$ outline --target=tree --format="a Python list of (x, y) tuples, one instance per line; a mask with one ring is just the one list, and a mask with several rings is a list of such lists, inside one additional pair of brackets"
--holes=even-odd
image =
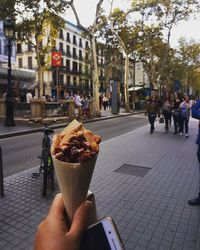
[(58, 14), (63, 12), (64, 5), (61, 1), (57, 0), (56, 1), (50, 0), (44, 1), (44, 6), (41, 6), (41, 0), (30, 1), (26, 0), (22, 0), (19, 5), (15, 6), (15, 9), (18, 14), (17, 19), (17, 24), (16, 28), (18, 36), (18, 40), (32, 47), (35, 51), (36, 55), (36, 59), (38, 66), (38, 97), (44, 94), (43, 91), (43, 73), (46, 65), (48, 61), (47, 55), (51, 52), (55, 45), (55, 40), (58, 36), (60, 31), (64, 24), (64, 21)]
[(165, 32), (166, 30), (166, 45), (167, 45), (163, 51), (163, 58), (161, 66), (160, 77), (164, 78), (163, 73), (164, 75), (165, 68), (168, 63), (168, 56), (170, 49), (170, 45), (171, 31), (173, 27), (183, 20), (188, 20), (193, 14), (198, 13), (200, 6), (200, 5), (199, 1), (195, 0), (160, 0), (156, 1), (153, 1), (155, 5), (154, 4), (155, 15), (159, 23), (160, 27), (162, 27)]
[(64, 20), (58, 14), (62, 14), (66, 5), (62, 0), (37, 0), (33, 1), (25, 0), (1, 0), (0, 17), (3, 21), (7, 17), (13, 17), (16, 23), (16, 27), (17, 39), (22, 42), (32, 47), (35, 51), (36, 55), (36, 59), (38, 66), (38, 97), (42, 96), (43, 82), (43, 72), (47, 62), (49, 60), (47, 56), (53, 47), (54, 45), (54, 41), (57, 37), (61, 28), (62, 28), (64, 24)]
[(177, 60), (182, 67), (182, 73), (181, 78), (183, 82), (183, 86), (185, 91), (188, 92), (188, 88), (191, 86), (196, 89), (199, 87), (200, 77), (199, 79), (200, 57), (200, 43), (195, 41), (194, 39), (188, 41), (184, 38), (181, 38), (179, 41), (178, 47), (176, 55)]

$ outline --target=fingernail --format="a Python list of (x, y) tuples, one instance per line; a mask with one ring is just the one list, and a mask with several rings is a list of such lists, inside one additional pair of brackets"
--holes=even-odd
[(86, 200), (84, 203), (84, 208), (88, 210), (91, 209), (91, 208), (93, 204), (91, 201)]

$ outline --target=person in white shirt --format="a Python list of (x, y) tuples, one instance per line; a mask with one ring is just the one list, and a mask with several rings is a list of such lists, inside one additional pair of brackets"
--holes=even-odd
[(77, 92), (77, 94), (75, 96), (75, 103), (78, 110), (78, 116), (80, 117), (82, 114), (82, 100), (79, 94), (79, 92)]
[(29, 91), (28, 92), (26, 95), (26, 99), (27, 103), (30, 103), (30, 101), (33, 97), (32, 93)]

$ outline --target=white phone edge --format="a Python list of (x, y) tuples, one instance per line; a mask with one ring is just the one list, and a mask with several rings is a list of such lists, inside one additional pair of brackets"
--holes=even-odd
[(100, 224), (101, 222), (104, 229), (104, 231), (108, 240), (109, 244), (110, 245), (112, 250), (124, 250), (123, 244), (114, 222), (112, 218), (110, 217), (104, 217), (100, 219), (97, 222), (90, 226), (88, 227), (90, 228), (94, 225)]

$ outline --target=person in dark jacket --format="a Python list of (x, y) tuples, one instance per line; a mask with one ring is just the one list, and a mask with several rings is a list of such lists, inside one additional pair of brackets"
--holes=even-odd
[(162, 111), (165, 121), (165, 133), (167, 133), (169, 129), (169, 125), (171, 124), (170, 120), (171, 122), (172, 110), (172, 105), (173, 107), (172, 102), (169, 94), (168, 96), (166, 96), (162, 107)]
[(155, 120), (158, 114), (158, 118), (160, 115), (160, 109), (159, 104), (155, 96), (152, 96), (147, 104), (147, 106), (146, 110), (145, 115), (148, 115), (148, 117), (150, 125), (150, 134), (152, 134), (154, 132), (155, 128), (154, 126)]
[(198, 196), (192, 199), (188, 200), (188, 204), (191, 205), (200, 205), (200, 120), (199, 122), (198, 129), (198, 133), (196, 143), (198, 146), (197, 151), (197, 155), (199, 166), (199, 191)]
[(180, 94), (179, 93), (175, 93), (175, 99), (173, 103), (172, 113), (174, 124), (174, 130), (173, 134), (178, 134), (176, 133), (180, 132), (180, 108), (179, 110), (180, 105), (182, 102), (182, 98)]

